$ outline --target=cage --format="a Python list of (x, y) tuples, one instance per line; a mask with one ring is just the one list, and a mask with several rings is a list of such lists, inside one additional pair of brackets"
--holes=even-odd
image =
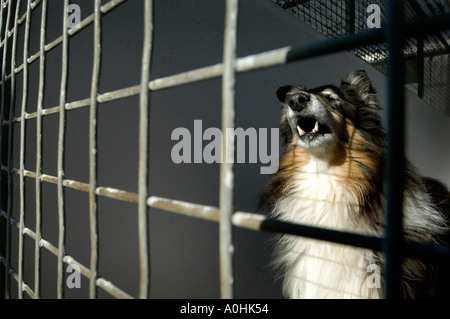
[[(333, 1), (328, 6), (322, 1), (267, 1), (256, 4), (242, 1), (136, 1), (2, 0), (0, 10), (2, 66), (1, 129), (0, 265), (2, 294), (6, 298), (205, 298), (280, 297), (280, 284), (265, 265), (270, 262), (270, 247), (265, 244), (271, 233), (286, 233), (385, 251), (387, 259), (385, 296), (389, 298), (398, 296), (400, 255), (428, 258), (449, 258), (448, 248), (401, 242), (397, 193), (403, 188), (398, 178), (405, 148), (425, 172), (450, 182), (447, 172), (449, 150), (443, 146), (450, 135), (447, 122), (449, 95), (448, 46), (449, 12), (445, 1), (424, 1), (396, 2), (391, 7), (382, 1), (382, 28), (366, 29), (364, 22), (366, 3), (357, 1)], [(261, 163), (235, 163), (231, 160), (209, 165), (202, 156), (205, 145), (204, 130), (246, 127), (277, 128), (279, 115), (273, 95), (274, 88), (284, 81), (306, 81), (311, 84), (338, 80), (345, 72), (356, 67), (368, 68), (377, 86), (388, 88), (382, 98), (386, 102), (388, 126), (394, 152), (389, 157), (392, 196), (388, 200), (388, 224), (385, 239), (280, 222), (255, 212), (258, 195), (268, 177), (260, 173)], [(184, 127), (191, 135), (192, 156), (189, 163), (176, 164), (171, 156), (174, 144), (173, 131)], [(406, 12), (405, 34), (398, 34), (392, 9)], [(412, 124), (406, 129), (416, 145), (414, 150), (404, 138), (403, 118)], [(403, 84), (413, 92), (408, 96), (409, 117), (405, 117)], [(225, 148), (234, 156), (234, 140), (225, 137)], [(404, 79), (401, 75), (404, 55), (407, 73)], [(403, 36), (407, 47), (398, 46)]]

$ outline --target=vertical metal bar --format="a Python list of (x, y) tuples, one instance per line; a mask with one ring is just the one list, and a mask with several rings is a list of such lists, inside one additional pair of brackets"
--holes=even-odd
[(222, 132), (226, 132), (223, 147), (223, 160), (220, 167), (220, 221), (219, 225), (220, 247), (220, 262), (221, 298), (233, 298), (233, 275), (232, 262), (233, 256), (232, 225), (231, 218), (233, 211), (233, 202), (234, 180), (233, 164), (234, 160), (234, 134), (228, 134), (229, 130), (234, 132), (235, 120), (235, 104), (234, 106), (235, 93), (236, 39), (238, 16), (238, 0), (227, 0), (226, 7), (223, 62), (224, 68), (222, 83)]
[(63, 183), (65, 176), (65, 142), (66, 120), (66, 111), (65, 107), (66, 101), (67, 82), (68, 74), (68, 29), (67, 20), (69, 0), (64, 0), (63, 27), (62, 54), (62, 61), (61, 82), (59, 107), (60, 105), (59, 120), (58, 143), (58, 156), (57, 161), (58, 181), (57, 185), (58, 201), (58, 247), (57, 292), (57, 298), (63, 299), (64, 294), (64, 268), (63, 259), (65, 255), (65, 196)]
[[(3, 94), (1, 94), (0, 101), (1, 106), (0, 113), (0, 164), (3, 165), (2, 159), (3, 149), (3, 144), (2, 142), (3, 138), (2, 134), (3, 130), (4, 110)], [(0, 251), (5, 251), (6, 249), (5, 245), (7, 240), (4, 240), (6, 233), (6, 223), (2, 220), (0, 223)], [(0, 274), (0, 299), (5, 298), (5, 281), (4, 274)], [(0, 35), (3, 34), (3, 13), (4, 1), (2, 0), (0, 2)], [(7, 193), (0, 187), (0, 209), (1, 211), (3, 206), (2, 203), (2, 198), (6, 197)], [(2, 185), (2, 174), (0, 170), (0, 185)], [(2, 87), (4, 82), (4, 73), (2, 72)], [(0, 42), (2, 39), (0, 36)], [(3, 66), (6, 64), (2, 63)], [(3, 88), (1, 92), (3, 93)], [(3, 67), (2, 67), (2, 71), (3, 71)], [(3, 57), (2, 60), (3, 63)]]
[[(20, 253), (19, 259), (23, 259), (23, 232), (25, 221), (25, 174), (24, 176), (25, 168), (25, 147), (26, 121), (21, 121), (20, 126), (20, 177), (19, 185), (20, 189), (20, 219), (19, 255)], [(31, 0), (27, 0), (27, 10), (25, 24), (25, 31), (23, 55), (23, 80), (22, 103), (21, 116), (23, 120), (27, 114), (28, 94), (28, 54), (30, 31), (31, 7)], [(36, 277), (40, 277), (35, 274), (35, 286), (34, 289), (36, 298), (39, 298), (40, 292), (39, 281)]]
[[(0, 123), (1, 127), (0, 132), (0, 148), (2, 153), (4, 152), (3, 143), (3, 126), (5, 116), (6, 100), (6, 63), (7, 57), (8, 37), (10, 18), (11, 6), (11, 2), (8, 2), (8, 6), (7, 17), (6, 21), (5, 30), (2, 65), (2, 89), (1, 96), (2, 94), (1, 105), (1, 114)], [(5, 254), (6, 263), (5, 268), (5, 298), (10, 298), (10, 269), (11, 237), (11, 212), (8, 210), (7, 215), (6, 227)], [(3, 179), (0, 171), (0, 185), (2, 185)], [(4, 203), (0, 202), (0, 207), (1, 209)], [(3, 154), (0, 154), (0, 161), (3, 157)], [(2, 5), (3, 8), (3, 2)]]
[(4, 33), (3, 32), (3, 16), (4, 2), (7, 0), (1, 0), (0, 13), (0, 34)]
[[(450, 83), (450, 68), (447, 68), (446, 75), (445, 83)], [(447, 90), (447, 93), (445, 97), (446, 101), (450, 101), (450, 90)], [(448, 55), (447, 56), (447, 60), (446, 62), (448, 67), (450, 64), (450, 54)]]
[[(40, 269), (41, 259), (40, 249), (41, 229), (42, 205), (41, 201), (42, 197), (41, 185), (42, 165), (42, 115), (44, 91), (45, 71), (45, 38), (47, 7), (47, 0), (43, 0), (41, 10), (40, 48), (39, 75), (39, 83), (37, 107), (36, 149), (36, 173), (35, 186), (36, 190), (35, 194), (36, 202), (36, 227), (35, 234), (36, 232), (35, 251), (35, 269)], [(60, 283), (56, 286), (59, 288), (61, 286)]]
[(402, 222), (403, 194), (403, 188), (405, 176), (404, 139), (404, 107), (404, 76), (403, 45), (404, 41), (403, 12), (403, 1), (388, 1), (388, 24), (386, 37), (389, 50), (388, 69), (388, 110), (387, 129), (388, 133), (387, 170), (387, 209), (386, 224), (385, 249), (386, 260), (385, 271), (386, 276), (385, 278), (386, 284), (385, 297), (390, 299), (401, 297), (401, 265), (402, 259), (400, 247), (403, 235)]
[[(4, 77), (5, 73), (2, 72), (2, 91), (0, 105), (1, 103), (0, 116), (0, 164), (3, 165), (2, 159), (3, 149), (3, 142), (2, 144), (3, 137), (2, 135), (4, 123), (3, 121), (4, 119), (3, 85), (5, 79)], [(0, 223), (0, 251), (6, 251), (6, 245), (5, 247), (6, 242), (5, 238), (6, 232), (6, 223), (2, 220)], [(5, 298), (5, 281), (4, 274), (0, 274), (0, 297), (1, 299)], [(0, 34), (3, 34), (3, 15), (4, 1), (2, 0), (0, 2)], [(0, 211), (3, 208), (2, 199), (7, 196), (7, 192), (0, 187)], [(0, 185), (2, 185), (2, 173), (0, 170)], [(4, 63), (2, 63), (2, 71), (4, 65), (6, 67)], [(4, 38), (0, 38), (0, 42), (1, 40)], [(2, 62), (4, 60), (2, 57)]]
[(96, 195), (97, 179), (97, 105), (98, 85), (100, 72), (101, 52), (101, 0), (95, 0), (94, 19), (94, 58), (91, 88), (90, 123), (90, 129), (89, 133), (90, 147), (90, 156), (89, 160), (90, 164), (90, 183), (89, 187), (90, 215), (91, 256), (90, 267), (90, 298), (96, 298), (97, 292), (96, 283), (98, 268), (98, 227), (97, 204), (97, 195)]
[(143, 51), (141, 69), (140, 106), (139, 140), (138, 187), (138, 195), (139, 199), (138, 206), (138, 222), (139, 244), (140, 268), (140, 281), (139, 298), (148, 298), (149, 290), (149, 258), (148, 235), (148, 222), (147, 213), (148, 207), (147, 203), (148, 191), (148, 161), (149, 143), (148, 138), (149, 130), (148, 126), (149, 120), (149, 89), (148, 84), (150, 80), (150, 66), (152, 47), (153, 17), (153, 0), (146, 0), (144, 10), (144, 32)]
[[(8, 211), (12, 212), (13, 174), (13, 139), (14, 125), (13, 121), (15, 114), (15, 71), (16, 62), (17, 36), (18, 23), (20, 4), (20, 0), (16, 5), (14, 24), (13, 41), (11, 59), (11, 86), (10, 107), (9, 122), (8, 145)], [(19, 241), (18, 280), (18, 296), (21, 300), (23, 296), (22, 285), (23, 287), (23, 244), (23, 231), (22, 233), (24, 220), (23, 217), (20, 221)], [(20, 210), (23, 210), (21, 206)]]
[(349, 34), (354, 33), (355, 31), (355, 0), (346, 0), (346, 5), (345, 9), (346, 15), (346, 33)]
[(423, 98), (424, 96), (424, 41), (423, 37), (419, 37), (417, 40), (417, 67), (418, 87), (418, 97)]

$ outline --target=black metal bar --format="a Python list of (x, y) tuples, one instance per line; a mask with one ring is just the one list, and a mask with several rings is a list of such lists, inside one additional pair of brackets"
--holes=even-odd
[(386, 37), (389, 51), (388, 66), (388, 106), (387, 110), (388, 114), (387, 125), (388, 140), (387, 153), (387, 188), (386, 221), (386, 231), (384, 247), (386, 261), (385, 266), (385, 297), (389, 299), (401, 298), (401, 268), (402, 258), (401, 243), (403, 235), (402, 223), (403, 195), (403, 190), (405, 175), (404, 142), (404, 75), (403, 44), (405, 40), (403, 17), (403, 1), (389, 1), (388, 6), (388, 26), (386, 32)]
[(435, 263), (435, 262), (440, 263), (449, 264), (450, 260), (450, 247), (442, 245), (433, 245), (417, 242), (405, 241), (401, 244), (401, 248), (405, 257), (408, 257), (420, 259), (424, 261)]
[(346, 12), (346, 32), (347, 34), (351, 34), (355, 32), (355, 1), (353, 0), (346, 0)]
[(354, 48), (383, 42), (385, 38), (383, 29), (373, 29), (368, 31), (356, 34), (348, 35), (338, 38), (320, 41), (312, 44), (302, 45), (293, 47), (287, 54), (286, 62), (290, 62), (328, 54), (336, 53), (342, 51), (354, 49)]
[(418, 19), (405, 23), (404, 28), (403, 27), (405, 37), (414, 36), (423, 36), (435, 32), (444, 30), (450, 28), (450, 13), (445, 13), (447, 14), (442, 14), (431, 17), (416, 18)]
[[(368, 45), (382, 43), (387, 40), (391, 32), (392, 27), (385, 27), (378, 29), (373, 29), (359, 33), (344, 36), (339, 38), (323, 40), (315, 43), (296, 46), (292, 47), (287, 54), (286, 63), (313, 57), (335, 53)], [(450, 28), (450, 14), (443, 14), (438, 16), (421, 18), (405, 24), (403, 30), (403, 39), (413, 36), (416, 37), (422, 36), (435, 31)]]
[[(370, 249), (376, 251), (382, 251), (384, 247), (384, 238), (371, 235), (366, 235), (328, 229), (312, 226), (291, 223), (273, 219), (264, 219), (260, 225), (259, 230), (274, 233), (294, 235), (332, 242), (341, 244)], [(400, 248), (405, 257), (415, 258), (419, 258), (425, 261), (434, 262), (444, 262), (450, 260), (450, 247), (439, 245), (432, 245), (420, 242), (406, 241), (400, 242)]]
[[(438, 50), (422, 51), (422, 54), (423, 58), (438, 57), (436, 56), (450, 55), (450, 50), (444, 49), (436, 49)], [(404, 55), (404, 59), (406, 63), (407, 66), (408, 64), (409, 63), (413, 63), (418, 62), (418, 58), (419, 54), (417, 51), (416, 54), (410, 54)], [(380, 59), (379, 58), (378, 63), (387, 63), (387, 58), (385, 59)], [(421, 37), (417, 37), (418, 44), (417, 45), (417, 50), (419, 50), (419, 42)]]
[(260, 230), (264, 231), (301, 236), (310, 238), (338, 243), (348, 245), (371, 249), (377, 251), (382, 250), (383, 239), (375, 236), (365, 235), (323, 228), (299, 224), (295, 224), (278, 220), (270, 219), (266, 219), (261, 222)]
[(418, 37), (417, 40), (417, 67), (418, 87), (418, 97), (423, 98), (424, 96), (424, 41), (422, 37)]

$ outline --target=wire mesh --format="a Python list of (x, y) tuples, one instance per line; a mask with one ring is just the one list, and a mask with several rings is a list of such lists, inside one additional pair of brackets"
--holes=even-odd
[[(449, 85), (450, 69), (449, 59), (450, 55), (450, 32), (446, 30), (440, 30), (422, 37), (412, 36), (407, 38), (403, 47), (403, 52), (406, 63), (406, 71), (405, 86), (432, 106), (450, 115), (450, 89)], [(375, 5), (379, 6), (380, 26), (387, 26), (387, 9), (388, 1), (379, 0), (369, 1), (347, 1), (339, 0), (327, 1), (323, 0), (313, 1), (296, 1), (272, 0), (324, 35), (329, 38), (338, 38), (350, 33), (359, 33), (368, 30), (367, 20), (370, 14), (369, 5)], [(413, 0), (404, 2), (404, 21), (409, 22), (421, 17), (437, 15), (450, 12), (450, 6), (448, 2), (443, 0), (435, 1)], [(380, 43), (354, 48), (354, 54), (383, 73), (387, 74), (388, 49), (385, 43)]]
[[(231, 235), (233, 225), (250, 229), (294, 234), (379, 250), (383, 248), (384, 239), (274, 221), (257, 214), (233, 211), (233, 166), (226, 162), (222, 165), (220, 178), (221, 194), (220, 207), (207, 206), (178, 200), (153, 196), (148, 197), (148, 176), (149, 92), (215, 78), (223, 77), (222, 95), (223, 128), (234, 127), (235, 74), (276, 66), (308, 58), (360, 47), (384, 45), (385, 37), (384, 30), (371, 30), (335, 38), (335, 35), (345, 34), (350, 28), (336, 25), (326, 30), (333, 39), (300, 46), (290, 46), (240, 58), (236, 57), (236, 44), (238, 16), (238, 0), (227, 0), (223, 62), (189, 71), (151, 80), (150, 73), (153, 28), (151, 0), (145, 0), (143, 52), (141, 66), (141, 80), (139, 84), (105, 93), (98, 93), (99, 66), (101, 62), (101, 19), (127, 0), (112, 0), (103, 5), (101, 0), (96, 0), (93, 13), (81, 21), (79, 28), (68, 29), (66, 17), (64, 21), (63, 35), (46, 45), (45, 30), (46, 26), (47, 0), (23, 1), (2, 0), (0, 8), (0, 32), (3, 36), (0, 48), (4, 51), (2, 58), (0, 139), (1, 151), (0, 185), (8, 184), (8, 188), (0, 196), (1, 217), (6, 221), (6, 241), (5, 254), (0, 255), (0, 260), (5, 267), (5, 296), (9, 299), (11, 278), (17, 283), (20, 298), (26, 293), (32, 298), (40, 298), (40, 285), (41, 249), (45, 249), (58, 258), (58, 298), (64, 298), (63, 264), (73, 264), (78, 266), (82, 275), (89, 279), (90, 297), (97, 298), (97, 286), (118, 298), (133, 298), (130, 294), (98, 274), (98, 229), (97, 198), (101, 196), (136, 204), (139, 223), (140, 298), (147, 298), (150, 284), (147, 209), (152, 207), (189, 216), (218, 222), (220, 226), (221, 296), (225, 298), (233, 298), (233, 241)], [(97, 113), (99, 107), (106, 107), (103, 103), (139, 95), (140, 99), (138, 193), (130, 192), (116, 188), (99, 186), (97, 178)], [(90, 97), (68, 103), (66, 96), (68, 55), (67, 46), (71, 36), (93, 24), (94, 38), (93, 65)], [(90, 108), (89, 184), (65, 178), (65, 150), (66, 112), (82, 108)], [(84, 265), (71, 256), (65, 246), (65, 224), (66, 216), (65, 193), (66, 189), (74, 189), (89, 194), (90, 232), (90, 265)], [(42, 96), (45, 85), (45, 58), (48, 53), (60, 45), (62, 49), (62, 64), (60, 98), (58, 106), (44, 108)], [(42, 119), (55, 113), (59, 114), (58, 141), (58, 163), (57, 176), (46, 174), (42, 168)], [(42, 186), (44, 182), (58, 186), (58, 238), (57, 245), (42, 237), (40, 220), (42, 213)], [(412, 21), (404, 27), (409, 35), (423, 36), (450, 27), (448, 15)], [(36, 231), (31, 230), (25, 223), (25, 201), (24, 197), (25, 177), (35, 179), (36, 199)], [(25, 167), (25, 130), (27, 122), (36, 118), (37, 153), (35, 172)], [(31, 63), (39, 58), (39, 92), (36, 112), (27, 113), (28, 79), (28, 68)], [(23, 279), (23, 242), (26, 235), (35, 242), (35, 282), (33, 287)], [(39, 52), (29, 52), (28, 40), (32, 11), (41, 7), (41, 27)], [(330, 8), (319, 1), (308, 6), (308, 16), (314, 15), (317, 27), (318, 16), (332, 8), (329, 20), (345, 18), (348, 14), (334, 2)], [(448, 256), (449, 252), (438, 247), (410, 243), (405, 245), (407, 254), (414, 255), (427, 254), (428, 258)], [(16, 124), (20, 126), (20, 168), (13, 167), (11, 153), (13, 128)], [(20, 176), (20, 214), (18, 219), (12, 217), (12, 180), (15, 175)], [(18, 269), (13, 269), (11, 261), (11, 227), (19, 228), (19, 252)], [(22, 73), (23, 77), (21, 113), (16, 117), (13, 111), (16, 75)], [(25, 25), (24, 61), (20, 66), (16, 65), (17, 30), (20, 25)], [(65, 0), (63, 16), (67, 14), (69, 0)], [(234, 141), (226, 140), (225, 146), (232, 149)], [(25, 13), (20, 15), (22, 3), (26, 4)], [(288, 1), (300, 6), (300, 1)], [(385, 58), (384, 54), (377, 61)]]
[[(73, 264), (78, 266), (82, 274), (90, 280), (90, 297), (96, 297), (96, 287), (101, 287), (117, 298), (133, 298), (109, 281), (97, 276), (97, 235), (96, 196), (100, 195), (137, 203), (137, 195), (107, 187), (97, 187), (96, 178), (96, 108), (98, 103), (127, 96), (129, 90), (107, 93), (104, 98), (99, 97), (97, 88), (100, 60), (100, 16), (106, 14), (125, 1), (111, 1), (101, 7), (101, 1), (96, 1), (95, 12), (80, 22), (80, 28), (67, 28), (69, 0), (65, 0), (63, 15), (64, 26), (62, 35), (50, 43), (46, 44), (45, 34), (46, 28), (47, 0), (37, 1), (1, 1), (1, 17), (7, 17), (6, 23), (2, 23), (2, 31), (5, 35), (1, 44), (3, 49), (2, 92), (2, 133), (8, 128), (8, 152), (2, 147), (2, 154), (8, 154), (8, 160), (3, 160), (1, 170), (8, 173), (8, 192), (2, 194), (1, 199), (7, 198), (7, 210), (0, 213), (7, 221), (6, 254), (0, 258), (6, 268), (5, 289), (5, 297), (10, 298), (10, 277), (16, 280), (18, 285), (18, 297), (23, 299), (23, 291), (33, 298), (40, 298), (40, 286), (41, 249), (45, 248), (58, 258), (57, 298), (64, 298), (64, 264)], [(91, 113), (91, 178), (88, 184), (66, 179), (64, 173), (66, 117), (66, 111), (82, 107), (90, 107)], [(78, 102), (67, 103), (68, 55), (68, 38), (93, 23), (98, 44), (94, 53), (94, 67), (92, 81), (91, 97)], [(68, 187), (89, 193), (91, 202), (90, 212), (91, 218), (91, 263), (89, 267), (83, 265), (66, 253), (65, 244), (65, 190)], [(59, 113), (58, 152), (58, 176), (52, 176), (42, 173), (42, 117), (55, 113)], [(44, 109), (43, 99), (45, 72), (45, 54), (59, 46), (62, 46), (61, 85), (59, 106)], [(56, 184), (58, 189), (58, 242), (57, 246), (44, 239), (41, 234), (42, 199), (41, 182)], [(26, 122), (31, 119), (37, 119), (36, 172), (25, 169)], [(36, 198), (36, 230), (32, 231), (25, 224), (25, 177), (35, 178)], [(39, 58), (39, 91), (36, 112), (28, 113), (28, 66)], [(29, 237), (35, 241), (34, 283), (33, 288), (23, 280), (24, 236)], [(32, 11), (41, 6), (40, 50), (30, 56), (29, 47), (30, 22)], [(12, 174), (18, 174), (20, 178), (20, 215), (18, 221), (12, 217)], [(12, 134), (15, 123), (20, 125), (20, 167), (14, 169), (12, 157)], [(18, 270), (11, 268), (11, 226), (16, 226), (19, 230)], [(20, 116), (14, 117), (15, 75), (23, 72), (22, 98)], [(25, 25), (25, 31), (23, 55), (25, 59), (23, 64), (16, 66), (17, 29), (20, 25)], [(8, 42), (13, 35), (12, 52), (8, 52)], [(22, 4), (25, 4), (25, 13), (19, 17)], [(133, 96), (140, 93), (136, 86), (133, 90)], [(147, 21), (150, 21), (150, 11), (146, 9)], [(11, 108), (8, 113), (8, 103), (10, 98)], [(8, 58), (12, 59), (8, 71)], [(10, 87), (11, 93), (5, 91)], [(2, 145), (5, 139), (2, 134)]]

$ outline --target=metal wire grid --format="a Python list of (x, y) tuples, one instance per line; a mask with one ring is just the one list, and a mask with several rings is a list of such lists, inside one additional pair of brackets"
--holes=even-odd
[[(2, 0), (0, 17), (6, 16), (6, 23), (1, 21), (3, 37), (1, 44), (3, 50), (2, 73), (1, 124), (8, 129), (8, 163), (0, 168), (7, 173), (7, 181), (0, 180), (8, 185), (7, 210), (0, 213), (6, 220), (6, 254), (0, 258), (6, 269), (5, 296), (10, 297), (10, 278), (16, 279), (20, 299), (24, 291), (32, 298), (40, 298), (40, 249), (44, 248), (58, 257), (58, 298), (64, 298), (62, 263), (79, 265), (82, 274), (90, 280), (90, 298), (96, 298), (98, 286), (117, 298), (133, 298), (129, 294), (98, 274), (97, 267), (98, 259), (97, 214), (96, 200), (99, 195), (137, 204), (139, 225), (140, 285), (139, 298), (147, 298), (149, 291), (149, 264), (147, 214), (148, 208), (152, 207), (193, 217), (219, 222), (220, 250), (221, 294), (222, 298), (233, 298), (233, 272), (232, 263), (233, 253), (232, 226), (298, 235), (378, 250), (383, 250), (387, 253), (386, 280), (386, 297), (398, 297), (400, 258), (401, 254), (430, 259), (448, 258), (450, 249), (403, 241), (398, 238), (401, 231), (401, 179), (403, 159), (403, 117), (403, 96), (399, 87), (403, 86), (402, 71), (402, 51), (395, 42), (401, 43), (402, 37), (413, 34), (420, 35), (450, 27), (450, 18), (448, 14), (432, 18), (426, 18), (409, 23), (404, 29), (406, 34), (398, 33), (398, 27), (393, 20), (402, 6), (401, 2), (392, 2), (390, 19), (392, 24), (388, 29), (379, 29), (310, 44), (303, 46), (291, 46), (240, 58), (236, 58), (236, 45), (238, 14), (238, 0), (227, 0), (223, 59), (221, 63), (150, 81), (150, 66), (153, 28), (151, 0), (145, 0), (143, 53), (140, 84), (106, 93), (98, 93), (98, 83), (101, 43), (101, 18), (126, 0), (112, 0), (102, 6), (100, 0), (96, 0), (94, 13), (81, 21), (81, 28), (69, 30), (65, 21), (62, 36), (45, 45), (45, 17), (47, 9), (47, 0), (28, 0), (25, 14), (19, 17), (20, 2)], [(153, 196), (148, 197), (148, 122), (149, 92), (214, 78), (222, 77), (222, 129), (234, 127), (235, 75), (239, 73), (280, 65), (308, 58), (337, 52), (371, 44), (383, 43), (386, 39), (391, 50), (389, 80), (389, 106), (390, 114), (388, 126), (390, 151), (388, 160), (390, 189), (386, 238), (381, 238), (292, 224), (268, 219), (262, 215), (245, 212), (234, 211), (233, 204), (234, 177), (232, 161), (222, 161), (220, 175), (220, 208)], [(96, 175), (96, 116), (98, 108), (102, 103), (136, 95), (140, 97), (138, 194), (114, 188), (98, 186)], [(67, 111), (85, 107), (90, 107), (90, 184), (64, 178), (64, 151), (65, 115)], [(90, 98), (67, 103), (65, 93), (67, 77), (67, 44), (71, 36), (93, 23), (94, 27), (95, 50)], [(65, 215), (64, 188), (70, 188), (89, 193), (90, 206), (91, 261), (89, 266), (82, 265), (65, 251), (64, 233)], [(41, 187), (42, 181), (58, 185), (59, 238), (58, 247), (41, 237), (40, 221), (41, 215)], [(60, 106), (44, 109), (42, 96), (44, 87), (45, 54), (60, 44), (63, 50)], [(42, 117), (59, 112), (60, 119), (58, 157), (58, 177), (42, 173)], [(24, 132), (27, 120), (34, 118), (38, 120), (37, 131), (38, 144), (35, 172), (27, 170), (24, 163), (25, 136)], [(24, 222), (24, 177), (36, 179), (36, 231), (27, 228)], [(27, 113), (27, 87), (28, 65), (40, 58), (38, 109), (35, 113)], [(35, 241), (35, 276), (34, 291), (23, 279), (23, 236), (28, 236)], [(30, 56), (28, 50), (31, 11), (42, 5), (40, 51)], [(12, 218), (12, 174), (20, 174), (20, 220)], [(13, 117), (15, 75), (23, 71), (22, 109), (20, 117)], [(20, 124), (20, 168), (12, 168), (12, 127)], [(11, 226), (19, 227), (19, 265), (17, 271), (11, 267)], [(24, 63), (18, 67), (15, 62), (18, 26), (25, 23), (25, 31)], [(225, 137), (224, 154), (233, 154), (233, 140)], [(11, 57), (11, 70), (6, 69), (8, 53)], [(0, 129), (0, 145), (5, 137)], [(11, 96), (6, 90), (8, 82), (11, 90)], [(70, 0), (65, 0), (65, 13)], [(8, 52), (12, 36), (12, 52)], [(10, 109), (7, 113), (8, 101)]]
[[(100, 0), (96, 0), (94, 13), (82, 21), (79, 28), (68, 29), (67, 16), (69, 0), (64, 1), (64, 19), (63, 35), (49, 44), (45, 44), (47, 0), (26, 1), (26, 13), (19, 18), (21, 1), (1, 1), (1, 17), (6, 12), (5, 34), (1, 45), (3, 49), (2, 88), (2, 107), (1, 120), (4, 126), (8, 126), (8, 166), (1, 166), (8, 174), (8, 187), (7, 212), (1, 211), (2, 216), (7, 219), (6, 244), (6, 256), (0, 257), (6, 268), (5, 295), (10, 296), (10, 275), (18, 282), (19, 299), (23, 297), (23, 290), (32, 298), (40, 298), (40, 248), (44, 247), (58, 257), (57, 297), (64, 298), (64, 282), (63, 263), (79, 265), (82, 274), (90, 280), (90, 298), (97, 296), (97, 286), (102, 288), (114, 296), (120, 298), (132, 298), (131, 296), (97, 274), (98, 262), (97, 199), (99, 195), (138, 203), (139, 239), (141, 265), (140, 298), (146, 298), (148, 293), (148, 272), (147, 221), (147, 187), (145, 177), (147, 173), (147, 166), (140, 163), (146, 163), (148, 150), (146, 139), (148, 132), (147, 124), (148, 94), (149, 70), (151, 46), (151, 2), (146, 0), (144, 50), (142, 64), (142, 84), (132, 88), (109, 93), (105, 100), (99, 99), (98, 87), (101, 52), (101, 17), (125, 1), (113, 0), (102, 6)], [(97, 187), (97, 142), (97, 108), (100, 103), (137, 94), (141, 95), (140, 111), (141, 115), (139, 166), (139, 185), (138, 194), (133, 194), (111, 188)], [(90, 106), (90, 179), (89, 184), (68, 180), (64, 178), (64, 161), (66, 110)], [(65, 252), (65, 211), (64, 190), (66, 186), (89, 193), (90, 213), (91, 261), (89, 267), (84, 266)], [(69, 104), (66, 100), (68, 69), (68, 42), (70, 37), (92, 23), (94, 24), (94, 41), (98, 44), (94, 48), (94, 60), (90, 98)], [(58, 220), (59, 224), (58, 247), (41, 237), (41, 218), (42, 214), (41, 199), (41, 185), (43, 181), (58, 184)], [(60, 101), (60, 106), (49, 109), (43, 109), (43, 102), (45, 63), (45, 54), (59, 45), (62, 45), (62, 63)], [(45, 175), (42, 171), (42, 116), (59, 112), (58, 153), (58, 176)], [(31, 13), (38, 5), (42, 5), (40, 50), (25, 60), (21, 66), (17, 67), (15, 62), (17, 41), (17, 29), (20, 24), (25, 24), (24, 57), (29, 57), (28, 47), (30, 28)], [(37, 118), (37, 143), (36, 172), (25, 170), (25, 132), (26, 120)], [(24, 177), (34, 178), (36, 182), (36, 231), (29, 230), (24, 223), (25, 202), (24, 193)], [(23, 280), (23, 235), (31, 237), (35, 242), (35, 276), (34, 291)], [(39, 79), (39, 92), (36, 112), (29, 115), (26, 111), (27, 105), (28, 65), (40, 58)], [(12, 175), (15, 173), (20, 175), (20, 215), (19, 220), (12, 219)], [(23, 71), (23, 88), (21, 114), (19, 118), (14, 118), (14, 95), (15, 75)], [(12, 134), (14, 124), (20, 124), (20, 169), (12, 168)], [(11, 225), (19, 227), (19, 265), (17, 271), (11, 268)], [(13, 36), (10, 74), (6, 73), (8, 41)], [(5, 91), (9, 80), (11, 88), (9, 119), (5, 119), (8, 95)], [(10, 30), (10, 19), (15, 19)]]
[[(405, 39), (403, 50), (407, 64), (407, 76), (405, 80), (405, 86), (417, 95), (436, 108), (450, 115), (450, 96), (449, 92), (450, 64), (449, 60), (450, 48), (450, 32), (442, 30), (435, 33), (428, 34), (423, 38), (412, 37)], [(380, 8), (381, 25), (386, 25), (388, 1), (384, 0), (363, 1), (347, 0), (334, 0), (330, 1), (320, 0), (311, 1), (307, 0), (272, 0), (327, 37), (332, 38), (340, 37), (353, 32), (361, 32), (368, 29), (367, 22), (368, 15), (367, 8), (369, 4), (377, 4)], [(406, 21), (411, 21), (418, 17), (437, 15), (450, 12), (450, 4), (445, 0), (426, 1), (422, 0), (404, 1), (404, 16)], [(353, 53), (383, 73), (387, 75), (387, 63), (388, 49), (385, 43), (355, 48)]]

